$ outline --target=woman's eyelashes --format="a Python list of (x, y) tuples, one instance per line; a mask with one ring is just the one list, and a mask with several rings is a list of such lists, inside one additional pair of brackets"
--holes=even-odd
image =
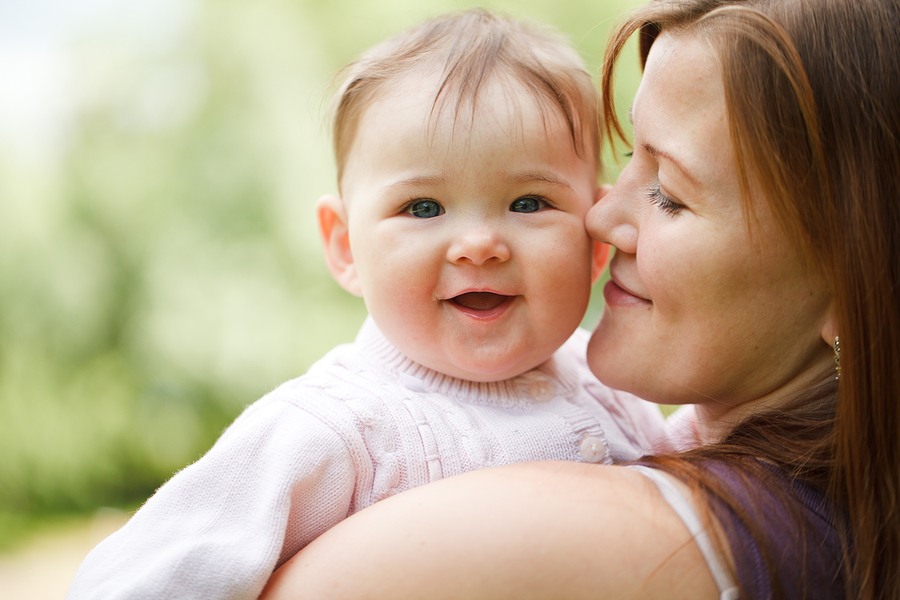
[(657, 183), (648, 191), (648, 197), (651, 203), (655, 205), (666, 214), (673, 215), (678, 214), (685, 206), (677, 202), (663, 194), (659, 183)]
[(406, 204), (402, 211), (418, 218), (431, 218), (439, 216), (445, 213), (443, 206), (435, 200), (431, 199), (415, 199)]

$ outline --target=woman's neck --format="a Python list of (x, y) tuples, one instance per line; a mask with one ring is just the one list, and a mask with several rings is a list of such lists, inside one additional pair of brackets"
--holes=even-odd
[(817, 368), (806, 371), (803, 375), (792, 380), (779, 388), (760, 398), (743, 402), (736, 405), (731, 405), (718, 401), (711, 401), (695, 405), (698, 442), (702, 445), (721, 442), (740, 423), (756, 414), (775, 410), (791, 402), (804, 392), (811, 389), (830, 377), (834, 377), (833, 366), (825, 364)]

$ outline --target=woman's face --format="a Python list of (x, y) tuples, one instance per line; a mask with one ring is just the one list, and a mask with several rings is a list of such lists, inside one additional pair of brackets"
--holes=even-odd
[(750, 400), (782, 397), (810, 386), (834, 367), (822, 333), (830, 314), (830, 298), (825, 285), (779, 229), (763, 198), (752, 200), (756, 218), (749, 225), (742, 211), (739, 185), (727, 120), (721, 72), (710, 45), (690, 35), (664, 34), (653, 44), (633, 107), (634, 154), (612, 190), (587, 215), (589, 234), (618, 248), (610, 265), (611, 280), (604, 290), (606, 308), (589, 346), (588, 359), (592, 369), (603, 382), (662, 404), (704, 403), (721, 414)]

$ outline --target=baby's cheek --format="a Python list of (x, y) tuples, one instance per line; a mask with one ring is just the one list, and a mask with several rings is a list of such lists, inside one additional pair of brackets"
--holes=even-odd
[(539, 259), (557, 268), (577, 272), (586, 270), (590, 272), (594, 258), (594, 245), (592, 240), (587, 234), (583, 227), (571, 227), (563, 232), (556, 234), (553, 239), (542, 246), (540, 250), (536, 250), (535, 254), (540, 253)]

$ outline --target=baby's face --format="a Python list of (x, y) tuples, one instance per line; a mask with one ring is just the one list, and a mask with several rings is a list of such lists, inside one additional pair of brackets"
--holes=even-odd
[(349, 239), (361, 291), (371, 315), (385, 336), (407, 356), (441, 373), (476, 381), (495, 381), (515, 376), (544, 362), (577, 329), (586, 309), (591, 288), (594, 245), (585, 233), (584, 218), (595, 200), (596, 176), (590, 157), (578, 157), (564, 120), (548, 106), (542, 112), (531, 95), (517, 84), (504, 87), (494, 82), (483, 89), (473, 123), (465, 107), (456, 120), (450, 108), (438, 117), (432, 117), (433, 85), (424, 77), (410, 77), (395, 84), (364, 113), (342, 180), (349, 228)]

